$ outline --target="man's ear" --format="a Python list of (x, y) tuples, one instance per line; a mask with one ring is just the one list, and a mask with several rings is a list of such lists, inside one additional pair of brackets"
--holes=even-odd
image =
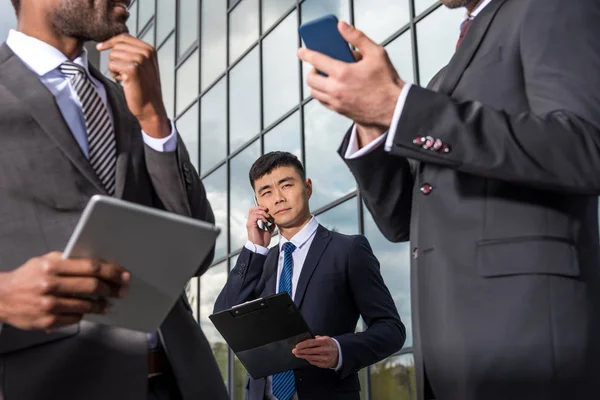
[(307, 193), (308, 199), (310, 199), (312, 195), (313, 190), (312, 187), (312, 182), (310, 178), (307, 178), (305, 181), (305, 185)]

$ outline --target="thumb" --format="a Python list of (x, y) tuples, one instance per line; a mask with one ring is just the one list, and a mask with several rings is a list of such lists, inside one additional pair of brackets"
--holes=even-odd
[(361, 31), (341, 20), (338, 24), (338, 29), (343, 38), (350, 44), (355, 47), (359, 50), (361, 54), (365, 55), (370, 53), (374, 49), (379, 46), (370, 39)]

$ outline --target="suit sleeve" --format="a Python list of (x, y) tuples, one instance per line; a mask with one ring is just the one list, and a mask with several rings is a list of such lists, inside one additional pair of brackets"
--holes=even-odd
[(343, 365), (339, 373), (342, 379), (359, 370), (382, 360), (400, 350), (405, 342), (406, 334), (405, 327), (401, 321), (392, 297), (380, 273), (379, 263), (374, 255), (366, 238), (362, 236), (356, 236), (352, 243), (348, 263), (348, 279), (351, 291), (360, 313), (368, 328), (364, 332), (356, 333), (350, 333), (335, 337), (340, 345), (343, 356)]
[[(558, 0), (534, 0), (525, 3), (519, 42), (525, 88), (531, 111), (515, 116), (474, 101), (458, 102), (445, 95), (414, 86), (410, 90), (396, 133), (391, 153), (396, 156), (413, 158), (425, 162), (445, 166), (474, 175), (507, 181), (537, 188), (592, 195), (600, 194), (600, 95), (598, 88), (600, 65), (600, 3), (589, 0), (570, 2)], [(451, 152), (444, 153), (423, 149), (412, 141), (417, 136), (432, 136), (451, 146)]]
[[(155, 191), (165, 210), (211, 223), (215, 223), (215, 218), (206, 194), (206, 190), (190, 160), (189, 155), (181, 137), (178, 137), (177, 148), (172, 152), (159, 152), (144, 144), (145, 155), (148, 172)], [(214, 256), (214, 248), (203, 262), (196, 275), (200, 276), (209, 268)]]
[(222, 311), (230, 308), (236, 305), (259, 298), (264, 289), (266, 280), (263, 273), (266, 256), (251, 251), (244, 247), (238, 258), (235, 266), (231, 271), (225, 286), (220, 293), (216, 300), (214, 307), (214, 312)]
[(346, 136), (338, 152), (346, 163), (356, 180), (363, 200), (378, 227), (387, 239), (393, 242), (407, 241), (409, 239), (413, 185), (415, 181), (407, 158), (394, 156), (385, 151), (382, 145), (361, 157), (350, 159), (344, 158), (352, 129)]

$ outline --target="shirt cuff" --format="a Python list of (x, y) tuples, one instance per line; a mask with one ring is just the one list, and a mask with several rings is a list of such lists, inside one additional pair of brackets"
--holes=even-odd
[(387, 152), (391, 151), (397, 129), (402, 113), (409, 91), (412, 86), (410, 83), (406, 83), (403, 87), (397, 102), (392, 121), (390, 128), (388, 132), (384, 148)]
[(262, 246), (258, 245), (255, 244), (250, 241), (246, 241), (245, 248), (251, 251), (251, 252), (260, 254), (266, 256), (268, 253), (269, 249)]
[(150, 147), (154, 150), (160, 152), (172, 152), (176, 150), (178, 142), (178, 137), (176, 128), (174, 123), (170, 120), (171, 126), (171, 134), (164, 138), (155, 138), (150, 136), (142, 130), (143, 139), (145, 144)]
[(356, 125), (354, 125), (351, 134), (348, 147), (344, 157), (347, 159), (354, 159), (362, 156), (381, 146), (385, 141), (387, 134), (387, 132), (361, 149), (358, 149), (358, 145), (357, 130)]
[(335, 370), (337, 373), (340, 369), (341, 370), (343, 363), (343, 359), (341, 347), (339, 343), (336, 339), (332, 338), (335, 342), (338, 348), (338, 363), (336, 367), (335, 366)]

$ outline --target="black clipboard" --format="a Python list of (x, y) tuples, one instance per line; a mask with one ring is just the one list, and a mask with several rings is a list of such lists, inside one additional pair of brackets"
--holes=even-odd
[(287, 292), (274, 295), (247, 302), (209, 316), (212, 322), (244, 366), (249, 374), (254, 379), (263, 378), (278, 373), (310, 365), (307, 361), (296, 357), (292, 353), (293, 348), (300, 342), (315, 337)]

